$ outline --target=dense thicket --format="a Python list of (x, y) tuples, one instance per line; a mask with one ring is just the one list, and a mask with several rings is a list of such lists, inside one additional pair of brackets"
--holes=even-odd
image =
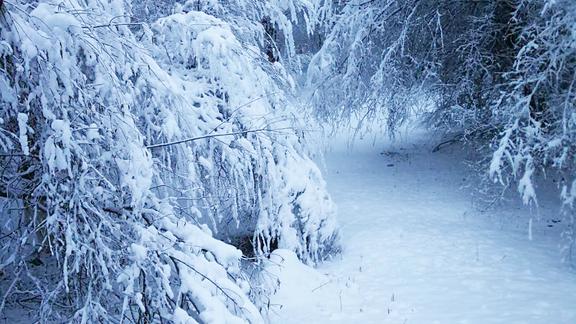
[(525, 202), (536, 202), (535, 175), (553, 171), (562, 173), (560, 190), (566, 204), (572, 206), (576, 191), (573, 181), (576, 169), (574, 162), (576, 121), (574, 111), (576, 107), (576, 2), (568, 0), (491, 0), (487, 1), (387, 0), (364, 1), (352, 0), (324, 4), (334, 12), (324, 23), (328, 31), (323, 47), (314, 57), (308, 71), (309, 94), (319, 118), (339, 122), (353, 120), (360, 124), (377, 119), (392, 133), (414, 110), (425, 111), (430, 126), (472, 145), (492, 143), (491, 149), (493, 154), (490, 165), (486, 165), (492, 178), (507, 185), (516, 184)]
[[(303, 261), (313, 264), (338, 251), (334, 209), (317, 166), (306, 156), (305, 141), (291, 97), (290, 76), (279, 62), (272, 63), (267, 52), (273, 44), (279, 49), (273, 55), (289, 57), (293, 50), (291, 23), (297, 19), (308, 19), (309, 2), (292, 1), (190, 1), (185, 3), (108, 0), (36, 1), (4, 1), (0, 10), (0, 194), (2, 198), (2, 220), (0, 224), (0, 312), (27, 306), (34, 309), (32, 316), (42, 322), (215, 322), (220, 323), (261, 322), (259, 298), (241, 264), (242, 253), (236, 247), (260, 259), (277, 247), (293, 250)], [(282, 47), (266, 40), (265, 19), (278, 31), (275, 41), (283, 40)]]

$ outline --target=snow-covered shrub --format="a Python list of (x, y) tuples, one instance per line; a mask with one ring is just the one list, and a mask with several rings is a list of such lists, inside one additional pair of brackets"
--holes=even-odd
[[(171, 88), (180, 98), (184, 98), (193, 105), (174, 105), (170, 111), (170, 120), (176, 118), (178, 126), (198, 124), (194, 130), (183, 127), (168, 127), (157, 141), (173, 141), (179, 138), (192, 138), (206, 134), (234, 134), (199, 142), (153, 147), (154, 152), (179, 175), (186, 174), (184, 178), (171, 176), (171, 183), (180, 183), (183, 187), (203, 185), (183, 197), (174, 197), (180, 207), (199, 210), (219, 238), (235, 240), (248, 235), (252, 240), (256, 253), (268, 253), (271, 247), (277, 245), (294, 250), (304, 260), (312, 263), (321, 260), (327, 256), (335, 238), (336, 228), (331, 216), (333, 212), (332, 203), (327, 195), (318, 169), (302, 150), (304, 138), (293, 130), (296, 112), (289, 99), (267, 71), (259, 67), (261, 56), (255, 47), (249, 51), (236, 39), (230, 27), (222, 20), (201, 12), (177, 13), (159, 20), (152, 26), (154, 36), (149, 46), (158, 50), (158, 59), (164, 69), (180, 76), (181, 85)], [(275, 63), (276, 75), (286, 75), (281, 65)], [(164, 193), (169, 197), (175, 194), (169, 190)], [(201, 107), (216, 107), (209, 112)], [(149, 116), (158, 115), (153, 109)], [(179, 158), (186, 163), (179, 164)], [(198, 120), (208, 121), (199, 124)]]
[(518, 177), (518, 189), (525, 202), (536, 201), (536, 189), (533, 184), (533, 178), (537, 173), (555, 170), (559, 172), (564, 180), (561, 184), (561, 193), (566, 205), (572, 207), (576, 197), (575, 172), (576, 136), (576, 4), (571, 1), (522, 1), (516, 13), (517, 20), (526, 20), (520, 35), (522, 42), (512, 68), (506, 75), (507, 82), (503, 87), (503, 95), (493, 110), (497, 122), (504, 125), (490, 168), (491, 175), (502, 182), (511, 181), (513, 177)]
[(310, 264), (323, 259), (337, 249), (337, 230), (333, 218), (334, 210), (317, 166), (306, 156), (303, 133), (294, 128), (292, 102), (277, 82), (286, 74), (279, 63), (264, 70), (259, 47), (240, 41), (227, 21), (198, 11), (177, 12), (150, 25), (131, 20), (128, 3), (123, 1), (75, 0), (63, 2), (4, 1), (0, 23), (0, 161), (3, 170), (0, 185), (3, 207), (0, 238), (3, 248), (0, 254), (1, 312), (12, 302), (35, 304), (39, 321), (116, 322), (120, 321), (229, 322), (259, 322), (263, 320), (248, 295), (250, 290), (240, 268), (241, 251), (225, 243), (248, 236), (256, 255), (263, 256), (276, 246), (291, 249)]
[(423, 102), (425, 97), (436, 97), (435, 84), (439, 76), (438, 57), (444, 52), (442, 10), (434, 1), (394, 1), (390, 0), (364, 1), (347, 1), (343, 6), (335, 6), (330, 2), (324, 2), (325, 12), (335, 12), (337, 20), (325, 15), (324, 28), (329, 31), (322, 47), (315, 55), (308, 68), (308, 77), (309, 95), (318, 115), (322, 120), (346, 124), (351, 120), (357, 120), (359, 124), (377, 121), (392, 131), (405, 119), (409, 111)]

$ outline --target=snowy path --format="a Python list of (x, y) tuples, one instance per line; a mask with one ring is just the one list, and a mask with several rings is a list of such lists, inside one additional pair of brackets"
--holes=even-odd
[(543, 240), (530, 242), (525, 232), (506, 232), (484, 223), (472, 211), (470, 195), (459, 187), (467, 180), (463, 170), (449, 154), (407, 153), (399, 149), (398, 154), (382, 155), (374, 150), (367, 153), (328, 154), (326, 179), (332, 195), (338, 206), (345, 250), (340, 258), (323, 265), (315, 272), (286, 259), (284, 268), (278, 270), (282, 286), (272, 301), (276, 306), (271, 317), (273, 323), (448, 323), (494, 323), (567, 324), (576, 323), (576, 274), (560, 262), (556, 246)]

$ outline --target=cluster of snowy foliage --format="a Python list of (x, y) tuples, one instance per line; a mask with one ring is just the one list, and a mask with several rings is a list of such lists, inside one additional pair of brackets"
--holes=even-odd
[(262, 322), (262, 318), (251, 292), (250, 281), (241, 267), (242, 253), (237, 247), (262, 259), (276, 246), (294, 251), (302, 261), (313, 264), (338, 251), (338, 233), (334, 218), (334, 208), (317, 167), (307, 156), (305, 140), (290, 93), (290, 76), (279, 62), (270, 63), (266, 53), (266, 30), (259, 22), (267, 16), (285, 44), (285, 56), (293, 52), (291, 21), (308, 19), (313, 6), (306, 1), (193, 1), (175, 6), (169, 2), (158, 2), (152, 9), (147, 1), (103, 0), (38, 1), (8, 0), (0, 8), (0, 147), (2, 214), (0, 225), (0, 311), (4, 311), (13, 303), (32, 305), (40, 322), (60, 321), (99, 322)]
[(491, 143), (492, 157), (489, 168), (490, 177), (507, 185), (516, 185), (525, 202), (536, 202), (535, 176), (552, 170), (561, 172), (563, 180), (560, 190), (566, 204), (572, 206), (576, 196), (575, 172), (576, 88), (576, 2), (568, 0), (491, 0), (487, 1), (379, 0), (371, 1), (353, 0), (334, 5), (326, 2), (324, 12), (333, 12), (324, 21), (327, 32), (323, 47), (313, 58), (308, 68), (309, 96), (320, 119), (340, 123), (352, 120), (360, 123), (377, 121), (391, 133), (416, 109), (424, 109), (431, 127), (473, 145)]
[(226, 19), (233, 31), (242, 40), (244, 44), (257, 45), (266, 56), (271, 63), (282, 59), (284, 68), (290, 68), (297, 60), (296, 53), (302, 53), (297, 49), (295, 36), (303, 33), (305, 40), (312, 32), (318, 19), (317, 14), (320, 4), (318, 0), (271, 0), (267, 1), (249, 0), (202, 0), (190, 1), (174, 6), (175, 0), (145, 0), (133, 2), (134, 17), (135, 21), (154, 21), (159, 18), (170, 14), (175, 11), (201, 11), (217, 17), (225, 17), (233, 19)]
[(518, 46), (515, 50), (515, 58), (509, 71), (505, 72), (500, 98), (491, 108), (495, 125), (503, 125), (500, 139), (490, 166), (490, 174), (504, 183), (511, 181), (511, 176), (518, 178), (518, 189), (525, 202), (538, 201), (532, 179), (539, 173), (548, 173), (552, 170), (560, 173), (560, 189), (564, 203), (569, 207), (573, 207), (573, 203), (576, 198), (576, 27), (576, 3), (572, 1), (525, 1), (520, 3), (513, 18), (521, 27), (518, 32)]

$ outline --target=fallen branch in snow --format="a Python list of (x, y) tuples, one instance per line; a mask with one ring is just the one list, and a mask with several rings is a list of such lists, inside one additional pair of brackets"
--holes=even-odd
[(333, 281), (329, 280), (328, 281), (317, 287), (311, 290), (311, 292), (314, 292), (319, 289), (323, 287), (332, 282)]
[(463, 138), (462, 134), (460, 134), (451, 139), (444, 141), (435, 146), (432, 151), (434, 153), (439, 151), (443, 148), (442, 147), (451, 145), (461, 140), (462, 136)]
[(465, 132), (457, 134), (452, 138), (444, 141), (440, 143), (433, 148), (432, 152), (437, 152), (443, 148), (443, 147), (447, 146), (463, 141), (467, 140), (471, 138), (478, 138), (494, 132), (498, 132), (498, 129), (492, 126), (487, 126), (474, 130), (470, 132)]
[(285, 127), (283, 128), (273, 129), (265, 128), (250, 130), (234, 132), (227, 133), (213, 134), (196, 137), (189, 138), (181, 140), (170, 142), (154, 144), (146, 146), (146, 148), (151, 149), (181, 144), (198, 140), (218, 137), (238, 135), (249, 133), (268, 132), (272, 132), (290, 129), (294, 129), (291, 127)]

